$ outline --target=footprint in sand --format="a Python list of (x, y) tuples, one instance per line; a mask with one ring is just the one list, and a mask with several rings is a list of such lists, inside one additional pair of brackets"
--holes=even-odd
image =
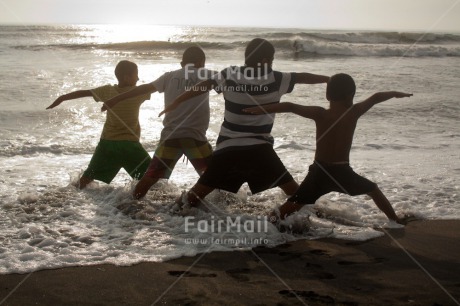
[(317, 279), (321, 279), (325, 280), (332, 279), (336, 279), (336, 276), (333, 274), (328, 272), (322, 271), (323, 269), (324, 268), (320, 265), (316, 264), (306, 263), (305, 267), (307, 268), (306, 273)]
[(301, 258), (302, 256), (302, 254), (289, 252), (279, 252), (278, 255), (283, 257), (279, 260), (282, 261), (289, 261), (295, 259)]
[(329, 256), (328, 252), (324, 250), (318, 249), (313, 249), (315, 250), (311, 250), (310, 253), (316, 255), (325, 256)]
[(301, 298), (307, 301), (312, 302), (324, 304), (335, 304), (335, 300), (331, 297), (326, 295), (325, 296), (321, 295), (318, 294), (313, 291), (288, 290), (287, 290), (282, 290), (278, 293), (285, 297), (291, 298), (293, 297), (297, 298)]
[(368, 261), (348, 261), (346, 260), (338, 261), (337, 264), (342, 265), (352, 265), (369, 264), (377, 264), (386, 261), (386, 259), (384, 258), (373, 258)]
[(217, 275), (213, 273), (195, 273), (188, 271), (168, 271), (168, 274), (172, 276), (179, 277), (217, 277)]
[(315, 305), (338, 305), (357, 306), (358, 303), (350, 301), (337, 301), (330, 296), (326, 295), (321, 295), (313, 291), (289, 290), (280, 290), (279, 294), (287, 298), (293, 298), (302, 299), (306, 301)]
[(249, 276), (246, 274), (248, 274), (252, 271), (250, 269), (246, 268), (235, 268), (237, 269), (232, 269), (226, 270), (226, 273), (231, 277), (241, 282), (245, 282), (249, 281)]

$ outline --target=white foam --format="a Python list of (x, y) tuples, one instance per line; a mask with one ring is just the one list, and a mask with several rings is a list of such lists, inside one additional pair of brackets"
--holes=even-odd
[[(187, 216), (171, 214), (169, 210), (180, 190), (175, 184), (162, 184), (163, 189), (155, 188), (146, 199), (135, 203), (130, 199), (131, 183), (123, 187), (96, 186), (80, 192), (71, 185), (33, 196), (33, 204), (45, 206), (43, 210), (34, 210), (25, 214), (20, 212), (23, 205), (28, 205), (25, 200), (6, 210), (15, 221), (4, 234), (10, 243), (5, 245), (0, 273), (23, 273), (41, 269), (77, 265), (108, 263), (120, 265), (129, 265), (143, 261), (161, 261), (182, 256), (189, 256), (213, 250), (227, 251), (250, 248), (259, 245), (273, 246), (297, 239), (313, 239), (321, 237), (334, 237), (342, 239), (363, 240), (376, 237), (382, 233), (367, 228), (338, 224), (330, 220), (317, 218), (314, 214), (314, 210), (307, 210), (286, 221), (287, 227), (311, 229), (302, 233), (280, 233), (271, 223), (255, 230), (251, 227), (244, 228), (244, 224), (260, 223), (265, 212), (271, 209), (266, 203), (279, 202), (282, 197), (276, 190), (255, 197), (256, 201), (252, 201), (244, 188), (236, 195), (220, 192), (213, 193), (209, 198), (209, 202), (216, 213), (207, 212), (193, 208), (188, 210), (188, 216), (194, 217), (195, 227), (187, 226)], [(228, 217), (236, 223), (230, 231), (204, 228), (203, 224), (213, 224)], [(115, 207), (128, 203), (136, 206), (134, 210), (123, 213)], [(48, 205), (54, 201), (59, 201), (62, 205)], [(249, 210), (250, 214), (240, 212), (245, 208)], [(29, 194), (20, 199), (30, 198)], [(25, 221), (28, 226), (24, 228)]]
[[(0, 273), (24, 273), (37, 270), (70, 266), (109, 263), (120, 265), (130, 265), (145, 261), (160, 261), (217, 250), (228, 251), (251, 248), (257, 245), (273, 246), (299, 239), (315, 239), (328, 237), (361, 241), (375, 238), (384, 235), (380, 228), (395, 228), (400, 226), (389, 221), (367, 196), (352, 197), (334, 193), (324, 196), (314, 205), (308, 205), (284, 222), (285, 227), (294, 231), (281, 233), (272, 225), (261, 231), (201, 232), (196, 225), (185, 230), (187, 215), (208, 223), (229, 218), (234, 221), (239, 216), (241, 225), (248, 220), (256, 221), (287, 199), (279, 189), (273, 189), (253, 196), (245, 184), (237, 194), (215, 191), (206, 198), (210, 207), (209, 212), (193, 208), (187, 210), (185, 214), (179, 215), (169, 212), (183, 189), (188, 189), (197, 176), (189, 166), (179, 164), (171, 182), (163, 181), (152, 189), (143, 201), (132, 201), (131, 193), (135, 183), (122, 172), (111, 186), (96, 182), (81, 192), (71, 185), (77, 181), (79, 173), (67, 174), (59, 182), (68, 181), (63, 187), (50, 184), (48, 188), (38, 187), (43, 185), (42, 176), (38, 175), (18, 184), (15, 190), (26, 190), (16, 196), (4, 196), (3, 204), (2, 231), (4, 237), (0, 252)], [(353, 156), (358, 162), (352, 164), (356, 171), (377, 182), (387, 196), (399, 215), (410, 214), (420, 218), (452, 219), (460, 217), (459, 208), (454, 204), (458, 202), (458, 186), (454, 177), (446, 176), (442, 170), (433, 171), (440, 161), (433, 157), (427, 162), (423, 154), (418, 157), (417, 152), (405, 149), (396, 156), (388, 149), (377, 149), (378, 153), (369, 156), (364, 149), (355, 151)], [(69, 156), (54, 157), (55, 162), (50, 162), (50, 156), (33, 157), (37, 165), (44, 165), (38, 173), (50, 172), (49, 179), (58, 179), (54, 176), (63, 163), (69, 167), (85, 161), (79, 156), (69, 162)], [(293, 173), (301, 181), (308, 168), (298, 163), (305, 151), (288, 148), (280, 150), (280, 158), (289, 161), (286, 165), (298, 167)], [(413, 162), (418, 160), (424, 164), (424, 168), (413, 168)], [(20, 157), (11, 161), (21, 164), (30, 158)], [(453, 168), (456, 160), (451, 160)], [(391, 166), (386, 163), (391, 160)]]

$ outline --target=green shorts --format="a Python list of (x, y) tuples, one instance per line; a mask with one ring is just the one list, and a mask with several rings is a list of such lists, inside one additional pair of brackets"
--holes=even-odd
[(121, 169), (124, 168), (131, 177), (137, 179), (141, 178), (147, 169), (151, 159), (149, 155), (139, 142), (133, 141), (129, 141), (105, 140), (101, 139), (95, 150), (88, 167), (82, 175), (86, 177), (104, 182), (109, 184)]
[(153, 158), (148, 169), (145, 174), (145, 176), (156, 179), (163, 178), (168, 179), (170, 176), (178, 160), (184, 155), (188, 158), (198, 173), (201, 174), (206, 169), (212, 154), (212, 146), (206, 141), (200, 141), (189, 138), (179, 138), (177, 139), (169, 139), (161, 143), (156, 150)]

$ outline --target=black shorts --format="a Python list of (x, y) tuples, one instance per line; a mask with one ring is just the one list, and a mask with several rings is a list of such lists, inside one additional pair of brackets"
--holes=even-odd
[(218, 152), (212, 156), (210, 163), (207, 169), (200, 178), (198, 183), (218, 189), (222, 189), (231, 192), (236, 193), (243, 183), (247, 182), (253, 194), (293, 181), (292, 177), (283, 164), (270, 144), (264, 144), (262, 145), (256, 145), (233, 149), (222, 152)]
[(290, 197), (288, 201), (300, 204), (314, 204), (321, 196), (330, 192), (338, 192), (348, 194), (352, 196), (371, 193), (378, 186), (371, 181), (355, 173), (349, 164), (325, 164), (317, 161), (309, 167), (309, 171), (306, 177), (294, 195)]

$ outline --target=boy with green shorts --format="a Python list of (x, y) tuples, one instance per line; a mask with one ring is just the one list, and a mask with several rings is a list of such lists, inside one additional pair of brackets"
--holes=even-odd
[[(161, 133), (160, 142), (148, 169), (145, 174), (136, 186), (132, 196), (137, 199), (144, 197), (150, 188), (160, 179), (168, 179), (181, 156), (185, 155), (190, 161), (199, 175), (205, 171), (212, 153), (212, 148), (208, 142), (206, 136), (210, 118), (209, 96), (207, 92), (192, 99), (166, 116), (163, 121), (164, 128)], [(205, 54), (202, 49), (197, 46), (193, 46), (186, 49), (183, 54), (181, 64), (182, 68), (165, 73), (153, 82), (141, 85), (130, 91), (106, 101), (102, 110), (109, 109), (121, 101), (144, 94), (150, 94), (156, 92), (164, 93), (164, 103), (167, 108), (179, 96), (198, 83), (211, 77), (213, 72), (204, 68), (205, 64)]]
[[(95, 179), (109, 184), (117, 174), (121, 168), (124, 168), (132, 178), (140, 178), (145, 172), (151, 160), (149, 155), (139, 142), (141, 130), (139, 122), (139, 108), (144, 101), (150, 99), (150, 94), (144, 94), (131, 99), (119, 104), (108, 112), (100, 140), (92, 157), (90, 163), (79, 180), (79, 188), (82, 189)], [(115, 69), (115, 74), (118, 81), (118, 85), (107, 85), (88, 90), (78, 90), (58, 97), (47, 109), (51, 109), (59, 105), (64, 101), (85, 97), (93, 97), (95, 101), (106, 101), (113, 97), (130, 90), (134, 88), (138, 80), (138, 68), (136, 64), (129, 61), (123, 60), (118, 63)]]

